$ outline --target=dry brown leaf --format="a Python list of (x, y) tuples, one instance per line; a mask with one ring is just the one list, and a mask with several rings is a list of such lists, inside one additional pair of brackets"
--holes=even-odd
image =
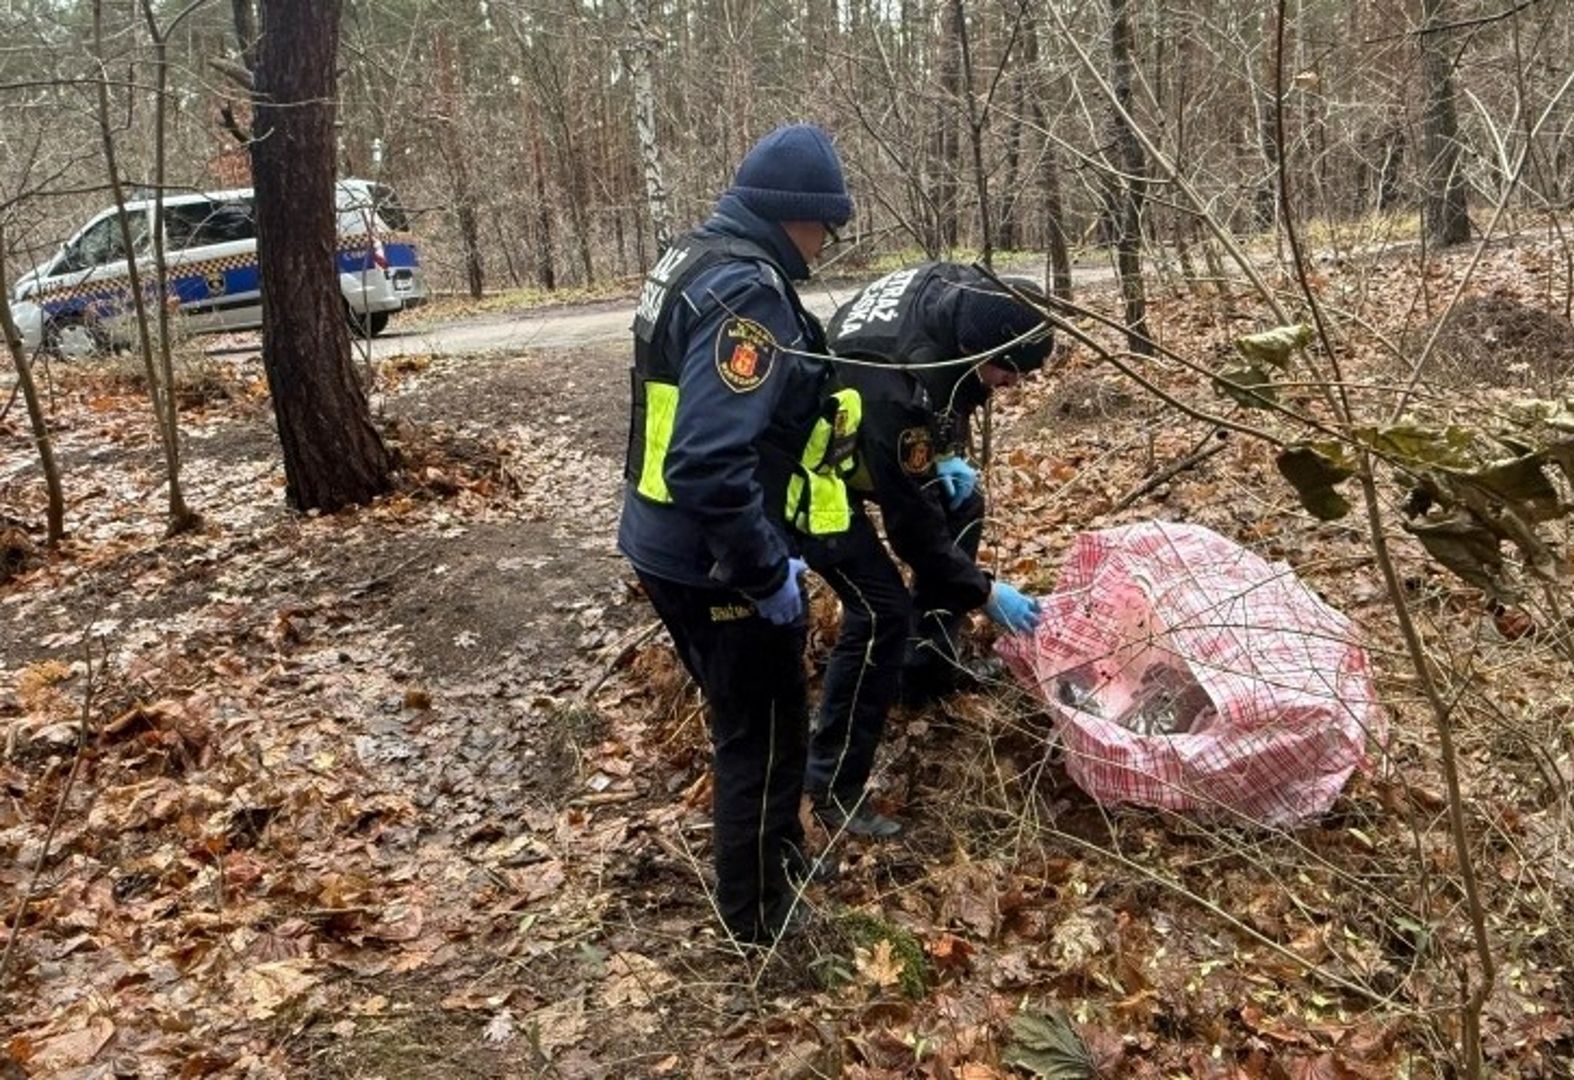
[(901, 961), (895, 957), (890, 939), (880, 939), (871, 950), (860, 947), (855, 949), (855, 965), (860, 978), (883, 990), (893, 988), (900, 984), (903, 968)]
[(1058, 966), (1070, 970), (1079, 970), (1086, 966), (1087, 962), (1105, 949), (1105, 933), (1096, 909), (1087, 909), (1071, 914), (1057, 925), (1051, 935), (1051, 950)]
[(543, 1007), (525, 1017), (520, 1026), (528, 1041), (539, 1046), (543, 1051), (550, 1051), (574, 1045), (582, 1039), (586, 1030), (587, 1022), (584, 1014), (585, 1004), (582, 997), (574, 997)]
[(625, 1007), (640, 1009), (650, 1006), (656, 995), (676, 982), (675, 978), (660, 967), (656, 961), (635, 952), (618, 952), (609, 957), (606, 963), (608, 978), (600, 992), (601, 1000), (610, 1010)]
[(309, 970), (312, 962), (305, 957), (260, 964), (240, 972), (234, 981), (239, 984), (236, 988), (245, 1001), (245, 1014), (249, 1019), (258, 1020), (267, 1019), (275, 1015), (277, 1011), (312, 988), (321, 977)]
[(928, 945), (928, 951), (936, 966), (943, 971), (954, 973), (965, 972), (970, 965), (973, 948), (969, 942), (948, 932), (943, 932), (937, 939)]
[(524, 901), (533, 902), (547, 898), (557, 892), (565, 882), (566, 876), (560, 861), (553, 859), (525, 869), (523, 876)]
[(396, 902), (384, 909), (382, 917), (367, 933), (368, 937), (390, 942), (408, 942), (420, 938), (424, 925), (423, 909), (414, 903)]
[(34, 1047), (27, 1064), (32, 1075), (46, 1074), (85, 1065), (92, 1061), (115, 1034), (115, 1024), (106, 1016), (91, 1017), (80, 1029), (68, 1032), (43, 1040)]

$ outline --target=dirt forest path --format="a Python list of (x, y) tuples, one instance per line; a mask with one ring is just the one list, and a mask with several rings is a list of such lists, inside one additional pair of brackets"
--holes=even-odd
[[(421, 353), (438, 355), (621, 344), (627, 340), (635, 304), (632, 299), (527, 311), (507, 316), (485, 316), (424, 323), (419, 318), (395, 320), (387, 331), (373, 342), (373, 356), (380, 358)], [(807, 307), (824, 320), (868, 282), (864, 276), (827, 282), (812, 281), (801, 290)], [(1090, 261), (1073, 266), (1073, 283), (1079, 288), (1113, 280), (1113, 270), (1107, 262)], [(1040, 277), (1044, 268), (1040, 260), (1003, 263), (1000, 272)]]

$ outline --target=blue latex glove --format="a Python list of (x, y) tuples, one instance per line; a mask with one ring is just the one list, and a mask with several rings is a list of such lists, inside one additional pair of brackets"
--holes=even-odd
[(958, 508), (971, 496), (977, 485), (978, 473), (964, 458), (957, 456), (948, 456), (938, 460), (935, 467), (938, 479), (941, 486), (946, 504), (953, 510)]
[(780, 587), (769, 596), (753, 601), (758, 613), (773, 624), (780, 626), (791, 625), (802, 618), (804, 608), (800, 580), (800, 576), (808, 569), (804, 559), (794, 557), (789, 559), (787, 576)]
[(1008, 584), (997, 582), (992, 585), (990, 596), (985, 606), (986, 614), (995, 622), (1011, 633), (1026, 633), (1036, 628), (1040, 617), (1038, 601)]

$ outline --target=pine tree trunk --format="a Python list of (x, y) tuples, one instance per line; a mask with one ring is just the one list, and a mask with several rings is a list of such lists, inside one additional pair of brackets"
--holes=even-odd
[(390, 457), (372, 423), (368, 403), (351, 366), (349, 332), (336, 266), (335, 139), (336, 59), (342, 0), (261, 0), (261, 35), (255, 79), (255, 140), (252, 147), (263, 305), (262, 351), (284, 458), (287, 500), (294, 508), (330, 510), (365, 502), (390, 488)]

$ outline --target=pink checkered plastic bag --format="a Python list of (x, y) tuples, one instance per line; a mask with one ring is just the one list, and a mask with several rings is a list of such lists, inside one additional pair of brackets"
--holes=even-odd
[(997, 648), (1012, 670), (1056, 715), (1068, 772), (1075, 782), (1101, 803), (1137, 803), (1207, 817), (1287, 825), (1328, 810), (1354, 769), (1365, 766), (1368, 738), (1382, 744), (1387, 726), (1369, 680), (1367, 660), (1349, 620), (1319, 599), (1282, 563), (1272, 564), (1204, 527), (1151, 521), (1078, 536), (1063, 568), (1056, 592), (1040, 601), (1043, 614), (1037, 634), (1003, 638)]

